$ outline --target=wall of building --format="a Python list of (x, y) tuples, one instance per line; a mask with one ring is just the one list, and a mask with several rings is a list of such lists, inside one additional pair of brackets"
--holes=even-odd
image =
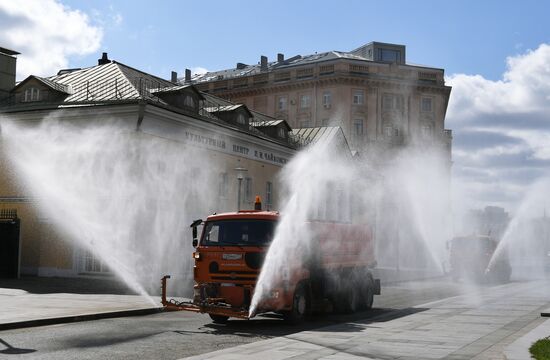
[[(242, 199), (241, 209), (252, 209), (255, 195), (261, 195), (265, 208), (278, 210), (279, 188), (277, 176), (281, 168), (293, 155), (294, 150), (279, 143), (238, 130), (222, 126), (218, 123), (194, 118), (152, 105), (148, 105), (142, 110), (138, 104), (121, 104), (94, 108), (85, 107), (62, 110), (23, 112), (11, 114), (12, 120), (29, 125), (40, 119), (54, 119), (82, 125), (86, 127), (114, 122), (122, 124), (128, 129), (128, 136), (161, 139), (167, 142), (175, 141), (182, 144), (191, 151), (199, 150), (203, 157), (201, 165), (194, 165), (193, 172), (200, 176), (211, 169), (218, 173), (204, 178), (209, 178), (208, 189), (214, 194), (196, 194), (195, 201), (209, 201), (206, 207), (209, 212), (197, 215), (204, 218), (214, 212), (236, 211), (238, 194), (237, 168), (245, 168), (244, 179), (241, 184)], [(77, 276), (91, 273), (83, 270), (90, 267), (86, 263), (86, 251), (78, 247), (75, 241), (64, 234), (48, 219), (48, 214), (41, 214), (33, 195), (23, 187), (24, 182), (17, 177), (14, 167), (6, 158), (6, 148), (0, 146), (0, 208), (16, 209), (21, 220), (21, 268), (23, 274), (46, 276)], [(220, 192), (220, 184), (224, 180), (226, 191)], [(247, 189), (246, 178), (251, 179), (251, 186)], [(152, 199), (152, 201), (170, 201), (170, 199)], [(272, 183), (268, 196), (267, 182)], [(187, 184), (182, 183), (182, 192)], [(139, 123), (139, 130), (135, 131)]]
[[(335, 61), (315, 63), (309, 66), (304, 65), (291, 68), (283, 68), (252, 76), (198, 83), (198, 88), (246, 105), (250, 108), (287, 121), (294, 128), (322, 126), (331, 121), (333, 125), (341, 126), (353, 150), (361, 150), (375, 142), (392, 145), (441, 143), (444, 149), (448, 148), (448, 155), (450, 160), (450, 133), (446, 132), (444, 127), (445, 115), (450, 89), (444, 85), (443, 70), (405, 65), (370, 62), (343, 59)], [(385, 94), (399, 97), (402, 107), (392, 115), (383, 108)], [(422, 98), (429, 98), (432, 102), (432, 109), (429, 113), (421, 110)], [(354, 104), (354, 91), (363, 91), (363, 104)], [(300, 100), (303, 95), (310, 95), (310, 105), (306, 108), (301, 108)], [(323, 102), (324, 91), (331, 91), (331, 104), (327, 107)], [(278, 105), (280, 97), (286, 97), (286, 109), (281, 110)], [(361, 134), (356, 123), (360, 118), (364, 121)], [(311, 70), (310, 75), (304, 77), (300, 75), (307, 69)], [(290, 73), (281, 81), (281, 73)], [(261, 77), (266, 80), (257, 81)], [(395, 129), (389, 130), (392, 125)]]

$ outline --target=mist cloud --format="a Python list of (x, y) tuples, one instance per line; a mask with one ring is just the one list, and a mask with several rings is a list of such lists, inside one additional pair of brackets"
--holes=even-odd
[(32, 0), (22, 1), (0, 0), (0, 23), (2, 23), (2, 30), (0, 34), (0, 46), (20, 52), (17, 67), (17, 79), (21, 80), (29, 75), (50, 75), (62, 68), (67, 68), (70, 56), (83, 56), (95, 52), (99, 49), (103, 35), (103, 31), (100, 27), (92, 25), (88, 15), (78, 10), (73, 10), (55, 0)]
[(447, 117), (447, 126), (454, 131), (453, 152), (455, 183), (460, 183), (461, 193), (467, 195), (470, 206), (501, 205), (513, 210), (521, 200), (530, 185), (536, 181), (549, 175), (550, 163), (550, 44), (541, 44), (538, 48), (506, 59), (507, 69), (500, 79), (495, 81), (487, 79), (480, 75), (455, 74), (447, 78), (447, 83), (453, 87)]

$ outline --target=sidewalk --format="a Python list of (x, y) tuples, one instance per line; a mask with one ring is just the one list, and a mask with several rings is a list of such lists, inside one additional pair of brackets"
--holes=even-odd
[(0, 330), (88, 320), (103, 318), (146, 314), (160, 311), (160, 300), (156, 298), (147, 298), (133, 294), (123, 285), (111, 279), (78, 279), (25, 277), (21, 279), (0, 279)]
[[(425, 359), (506, 359), (505, 350), (509, 344), (528, 333), (545, 320), (539, 314), (548, 307), (550, 299), (550, 282), (542, 281), (526, 283), (513, 283), (487, 289), (473, 296), (459, 296), (421, 305), (405, 311), (396, 310), (393, 315), (383, 315), (378, 318), (341, 324), (248, 344), (188, 358), (193, 360), (206, 359), (224, 360), (281, 359), (317, 359), (330, 360), (353, 359), (398, 359), (402, 360)], [(518, 359), (529, 359), (523, 351)]]

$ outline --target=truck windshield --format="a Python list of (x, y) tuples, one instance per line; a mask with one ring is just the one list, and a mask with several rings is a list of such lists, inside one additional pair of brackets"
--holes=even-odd
[(201, 244), (208, 246), (264, 246), (269, 244), (272, 240), (276, 224), (276, 221), (268, 220), (243, 219), (241, 220), (228, 220), (212, 221), (206, 222)]

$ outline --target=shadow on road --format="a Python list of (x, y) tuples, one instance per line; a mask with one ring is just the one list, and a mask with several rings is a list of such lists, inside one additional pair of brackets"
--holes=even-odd
[(136, 293), (129, 288), (123, 283), (111, 276), (107, 276), (104, 278), (70, 278), (42, 277), (26, 276), (19, 279), (0, 279), (0, 288), (14, 289), (23, 290), (35, 294), (64, 293), (87, 294), (104, 294), (127, 295), (135, 295)]
[(259, 337), (272, 337), (289, 335), (298, 332), (311, 330), (322, 331), (334, 331), (325, 328), (328, 326), (335, 325), (339, 325), (337, 331), (342, 332), (358, 332), (364, 329), (363, 325), (389, 321), (420, 312), (428, 310), (427, 308), (416, 308), (394, 309), (377, 308), (369, 311), (352, 314), (319, 314), (315, 316), (310, 320), (298, 325), (291, 325), (283, 321), (281, 317), (275, 314), (266, 314), (250, 320), (230, 320), (225, 324), (218, 324), (212, 323), (206, 324), (194, 331), (182, 330), (177, 330), (173, 332), (184, 335), (191, 334), (219, 335), (230, 335), (248, 338)]
[(35, 349), (30, 349), (18, 348), (14, 347), (2, 339), (0, 339), (0, 344), (6, 346), (6, 349), (0, 350), (0, 354), (13, 355), (18, 355), (32, 353), (36, 351)]

